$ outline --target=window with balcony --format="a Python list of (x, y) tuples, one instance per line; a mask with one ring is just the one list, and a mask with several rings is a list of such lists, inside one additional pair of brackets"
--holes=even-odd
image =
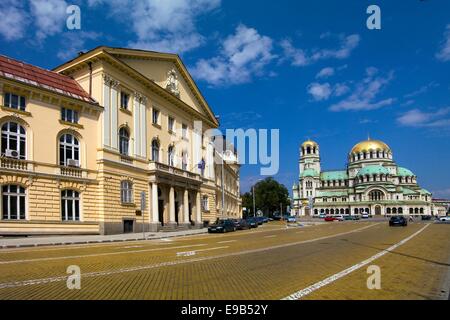
[(80, 196), (78, 191), (72, 190), (63, 190), (61, 193), (61, 211), (62, 221), (80, 221)]
[(19, 124), (15, 122), (8, 122), (2, 125), (1, 134), (1, 156), (4, 157), (14, 158), (24, 160), (26, 159), (26, 132), (24, 127)]
[(71, 134), (65, 134), (60, 137), (59, 144), (59, 148), (60, 152), (59, 157), (60, 166), (79, 167), (80, 165), (80, 149), (79, 142), (77, 138)]
[(78, 123), (78, 112), (74, 110), (66, 108), (62, 108), (61, 111), (61, 120), (65, 122), (74, 123)]
[(131, 181), (126, 180), (121, 182), (121, 202), (124, 204), (128, 204), (133, 203), (133, 186)]
[(168, 151), (168, 165), (173, 167), (175, 164), (175, 150), (174, 146), (169, 146)]
[(26, 208), (26, 195), (25, 188), (21, 186), (17, 185), (4, 185), (2, 188), (2, 220), (22, 220), (26, 219), (26, 214), (25, 216)]
[(10, 108), (25, 111), (26, 107), (26, 98), (23, 96), (18, 95), (10, 93), (8, 93), (8, 92), (4, 94), (4, 106)]
[(153, 139), (152, 144), (152, 161), (157, 162), (159, 162), (159, 159), (160, 145), (157, 139)]
[(119, 131), (119, 151), (121, 155), (129, 156), (129, 142), (130, 138), (128, 129), (124, 127), (121, 127)]

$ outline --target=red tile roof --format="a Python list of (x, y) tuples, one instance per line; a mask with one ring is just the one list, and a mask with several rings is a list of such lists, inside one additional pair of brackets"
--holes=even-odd
[(90, 103), (96, 103), (94, 99), (73, 79), (67, 76), (51, 71), (40, 68), (17, 60), (1, 55), (0, 56), (0, 76), (11, 79), (34, 86), (46, 89), (54, 92)]

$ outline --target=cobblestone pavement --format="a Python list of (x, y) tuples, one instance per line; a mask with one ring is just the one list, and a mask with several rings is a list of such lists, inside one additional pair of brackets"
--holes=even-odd
[[(390, 228), (386, 222), (347, 221), (287, 229), (279, 223), (273, 222), (256, 229), (225, 234), (204, 234), (172, 239), (99, 244), (10, 249), (0, 250), (0, 299), (228, 299), (282, 299), (343, 271), (381, 252), (385, 254), (370, 262), (381, 267), (381, 290), (367, 290), (367, 266), (363, 266), (303, 296), (302, 299), (443, 299), (448, 297), (448, 286), (443, 286), (449, 273), (450, 241), (450, 225), (411, 223), (408, 227)], [(79, 266), (82, 274), (80, 290), (69, 290), (66, 285), (67, 277), (66, 269), (71, 265)], [(397, 244), (400, 245), (387, 254), (385, 250)]]

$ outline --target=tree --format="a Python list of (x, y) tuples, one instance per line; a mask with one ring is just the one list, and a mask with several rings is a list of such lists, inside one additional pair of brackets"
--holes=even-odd
[(269, 177), (257, 183), (252, 187), (250, 191), (242, 195), (242, 205), (247, 208), (247, 212), (252, 216), (254, 215), (253, 208), (253, 189), (255, 193), (255, 197), (256, 211), (262, 210), (265, 216), (268, 216), (280, 210), (280, 205), (283, 205), (283, 210), (290, 205), (289, 197), (289, 193), (286, 187), (270, 177)]

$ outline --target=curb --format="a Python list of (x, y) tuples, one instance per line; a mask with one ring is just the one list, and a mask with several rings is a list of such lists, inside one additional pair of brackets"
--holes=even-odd
[(201, 234), (207, 233), (207, 229), (203, 230), (205, 231), (186, 234), (181, 234), (171, 235), (171, 234), (156, 236), (154, 235), (147, 237), (144, 240), (142, 237), (138, 238), (118, 239), (93, 240), (80, 241), (58, 242), (41, 243), (29, 244), (5, 245), (1, 245), (0, 249), (27, 248), (50, 246), (76, 245), (83, 244), (109, 243), (127, 242), (136, 241), (148, 241), (169, 238), (183, 237)]

